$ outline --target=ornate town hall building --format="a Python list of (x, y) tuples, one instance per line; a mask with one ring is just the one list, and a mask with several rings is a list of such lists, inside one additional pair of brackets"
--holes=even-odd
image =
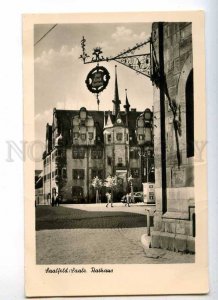
[[(54, 108), (52, 125), (47, 124), (46, 129), (46, 148), (43, 154), (43, 189), (44, 199), (49, 199), (54, 190), (62, 194), (63, 199), (71, 202), (82, 203), (89, 203), (94, 201), (95, 193), (91, 184), (93, 178), (97, 176), (103, 180), (109, 175), (118, 175), (117, 201), (126, 192), (127, 184), (127, 178), (132, 174), (134, 191), (143, 191), (142, 182), (153, 182), (154, 178), (153, 167), (154, 163), (153, 152), (153, 112), (149, 109), (139, 112), (135, 109), (131, 109), (127, 95), (123, 111), (121, 108), (121, 102), (119, 98), (117, 75), (115, 73), (115, 89), (113, 103), (113, 111), (95, 111), (87, 110), (84, 106), (79, 110), (59, 110)], [(102, 199), (105, 192), (103, 188), (102, 193)]]

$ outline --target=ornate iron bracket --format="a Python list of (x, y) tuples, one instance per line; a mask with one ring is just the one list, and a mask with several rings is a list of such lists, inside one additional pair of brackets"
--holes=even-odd
[[(115, 61), (133, 70), (137, 73), (145, 76), (151, 79), (153, 83), (157, 84), (158, 80), (158, 66), (156, 56), (153, 48), (151, 39), (150, 37), (145, 41), (141, 43), (137, 43), (134, 47), (127, 49), (129, 50), (124, 50), (116, 56), (104, 57), (102, 49), (99, 47), (93, 48), (92, 59), (86, 52), (86, 40), (83, 35), (83, 37), (81, 41), (82, 53), (78, 59), (82, 59), (84, 64), (104, 62)], [(150, 52), (142, 54), (136, 54), (134, 51), (139, 50), (148, 44), (150, 44)]]

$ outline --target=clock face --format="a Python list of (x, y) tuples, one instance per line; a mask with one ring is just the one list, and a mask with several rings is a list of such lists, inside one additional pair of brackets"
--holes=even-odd
[(117, 123), (120, 124), (121, 123), (121, 119), (117, 119)]

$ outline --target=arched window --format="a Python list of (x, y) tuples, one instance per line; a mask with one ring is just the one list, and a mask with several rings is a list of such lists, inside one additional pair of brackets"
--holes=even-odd
[(186, 137), (187, 153), (187, 157), (193, 157), (194, 155), (194, 103), (193, 84), (193, 70), (192, 70), (189, 75), (186, 84), (185, 92), (186, 100)]

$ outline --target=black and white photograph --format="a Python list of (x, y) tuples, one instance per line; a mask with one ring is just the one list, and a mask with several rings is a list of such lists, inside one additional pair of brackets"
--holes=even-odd
[(195, 259), (195, 240), (196, 224), (194, 186), (194, 106), (192, 32), (192, 22), (144, 22), (146, 23), (78, 24), (42, 24), (34, 26), (34, 74), (35, 134), (38, 140), (44, 143), (44, 151), (38, 154), (43, 158), (36, 163), (35, 178), (36, 237), (36, 264), (102, 264), (193, 263)]
[(142, 269), (154, 265), (168, 265), (168, 269), (184, 266), (193, 270), (201, 257), (196, 241), (203, 218), (196, 208), (196, 201), (200, 200), (196, 191), (196, 179), (199, 185), (199, 172), (204, 173), (205, 160), (203, 158), (205, 147), (205, 141), (196, 136), (196, 94), (199, 100), (199, 92), (195, 84), (199, 77), (199, 68), (195, 65), (197, 60), (193, 48), (193, 31), (194, 25), (192, 19), (180, 18), (171, 20), (139, 18), (129, 22), (125, 19), (114, 19), (88, 22), (84, 16), (80, 21), (66, 22), (33, 22), (32, 31), (32, 39), (27, 41), (30, 45), (33, 57), (31, 68), (34, 74), (32, 84), (34, 120), (34, 178), (27, 178), (34, 188), (33, 194), (28, 196), (28, 205), (33, 213), (31, 221), (34, 226), (34, 251), (31, 255), (32, 263), (44, 270), (44, 276), (71, 274), (100, 274), (104, 275), (116, 272), (116, 266), (137, 266)]

